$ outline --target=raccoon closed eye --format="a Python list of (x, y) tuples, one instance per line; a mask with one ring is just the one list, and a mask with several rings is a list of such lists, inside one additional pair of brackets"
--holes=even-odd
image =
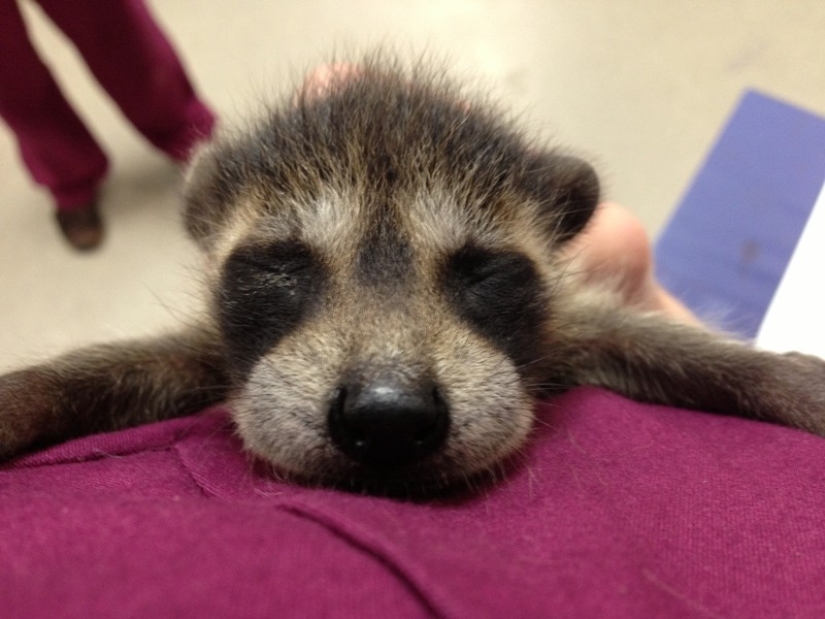
[(513, 251), (493, 251), (466, 245), (447, 261), (444, 281), (448, 296), (459, 314), (479, 332), (501, 348), (514, 359), (521, 362), (531, 355), (545, 313), (542, 283), (534, 265), (528, 257)]
[(322, 264), (309, 247), (298, 241), (286, 241), (264, 246), (244, 246), (235, 250), (226, 262), (222, 275), (218, 303), (220, 325), (229, 351), (237, 363), (249, 365), (300, 324), (309, 312), (323, 287), (324, 271)]
[(502, 293), (513, 292), (517, 289), (526, 287), (532, 288), (536, 282), (537, 276), (533, 265), (529, 258), (515, 251), (492, 251), (468, 245), (462, 248), (451, 257), (447, 265), (447, 283), (452, 290), (481, 298), (498, 296)]
[(245, 246), (235, 250), (228, 260), (225, 270), (226, 276), (230, 274), (237, 276), (245, 283), (266, 286), (272, 285), (284, 288), (288, 288), (297, 284), (302, 275), (313, 268), (315, 261), (311, 250), (299, 241), (286, 241), (266, 246)]

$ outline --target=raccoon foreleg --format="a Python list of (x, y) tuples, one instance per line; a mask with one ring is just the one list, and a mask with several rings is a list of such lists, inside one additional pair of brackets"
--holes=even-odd
[(52, 361), (0, 376), (0, 461), (30, 449), (57, 443), (73, 437), (127, 427), (191, 413), (224, 398), (227, 388), (227, 380), (218, 339), (208, 329), (193, 329), (167, 337), (95, 346), (67, 354)]
[(796, 353), (778, 354), (757, 350), (745, 344), (697, 327), (680, 324), (654, 313), (645, 313), (594, 301), (561, 312), (558, 332), (565, 334), (561, 349), (565, 351), (567, 379), (578, 385), (602, 386), (639, 400), (719, 413), (730, 414), (793, 426), (825, 437), (825, 360)]

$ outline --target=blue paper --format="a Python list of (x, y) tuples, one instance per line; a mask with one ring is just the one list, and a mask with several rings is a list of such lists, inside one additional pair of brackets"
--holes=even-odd
[(745, 94), (656, 244), (657, 278), (697, 314), (746, 337), (754, 336), (772, 298), (825, 178), (825, 119), (757, 92), (750, 91)]

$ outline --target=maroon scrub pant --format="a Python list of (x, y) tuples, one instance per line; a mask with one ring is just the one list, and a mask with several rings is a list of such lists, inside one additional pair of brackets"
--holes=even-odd
[[(198, 98), (174, 50), (151, 16), (142, 0), (36, 0), (42, 9), (75, 45), (96, 78), (132, 124), (156, 147), (175, 160), (185, 160), (194, 143), (210, 134), (215, 120), (211, 112)], [(59, 210), (87, 205), (92, 201), (108, 166), (106, 155), (65, 99), (53, 77), (32, 46), (16, 0), (0, 0), (0, 115), (15, 134), (22, 158), (35, 182), (46, 187), (52, 194)]]

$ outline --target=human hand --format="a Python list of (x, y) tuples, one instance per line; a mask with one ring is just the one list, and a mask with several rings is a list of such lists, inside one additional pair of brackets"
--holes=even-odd
[(615, 288), (627, 304), (647, 310), (661, 312), (678, 321), (694, 325), (702, 325), (701, 321), (685, 306), (660, 285), (654, 276), (653, 257), (650, 240), (642, 223), (630, 210), (614, 202), (601, 202), (584, 231), (565, 248), (565, 255), (576, 263), (576, 267), (581, 270), (586, 281), (607, 283)]

